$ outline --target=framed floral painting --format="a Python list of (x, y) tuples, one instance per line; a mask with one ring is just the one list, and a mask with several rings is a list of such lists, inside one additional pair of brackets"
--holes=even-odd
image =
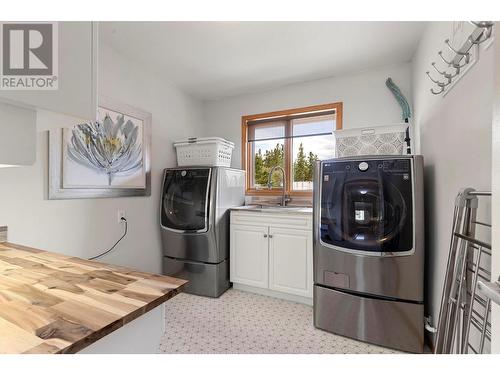
[(116, 103), (106, 98), (101, 98), (99, 102), (97, 121), (79, 124), (72, 127), (53, 130), (49, 131), (49, 199), (97, 198), (135, 196), (149, 196), (151, 192), (151, 178), (150, 174), (151, 152), (151, 114), (127, 105)]

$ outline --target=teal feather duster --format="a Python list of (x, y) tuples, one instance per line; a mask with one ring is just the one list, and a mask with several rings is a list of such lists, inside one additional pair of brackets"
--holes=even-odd
[(402, 119), (406, 122), (408, 122), (408, 120), (411, 116), (411, 111), (408, 102), (405, 97), (401, 92), (397, 85), (393, 82), (391, 78), (389, 77), (386, 81), (386, 85), (392, 93), (400, 106), (401, 106), (402, 110)]

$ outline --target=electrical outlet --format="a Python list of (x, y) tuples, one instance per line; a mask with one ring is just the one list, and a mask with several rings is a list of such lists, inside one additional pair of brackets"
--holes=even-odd
[(122, 219), (122, 217), (126, 219), (126, 214), (125, 210), (121, 209), (119, 209), (117, 213), (117, 221), (118, 223), (122, 223), (121, 217)]

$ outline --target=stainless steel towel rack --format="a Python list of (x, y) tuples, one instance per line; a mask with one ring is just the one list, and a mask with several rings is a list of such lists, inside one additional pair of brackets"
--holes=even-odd
[[(485, 241), (477, 238), (477, 226), (491, 228), (490, 224), (481, 222), (476, 219), (479, 197), (490, 197), (492, 192), (476, 191), (471, 188), (461, 189), (457, 196), (455, 203), (451, 241), (443, 290), (435, 347), (435, 353), (483, 353), (486, 339), (491, 340), (491, 324), (489, 320), (491, 301), (491, 297), (486, 297), (482, 294), (491, 279), (491, 272), (483, 266), (485, 257), (491, 257), (491, 245)], [(480, 337), (479, 345), (473, 345), (471, 331), (477, 331), (475, 338)]]
[(464, 69), (471, 61), (471, 50), (473, 46), (481, 44), (490, 38), (492, 34), (494, 22), (490, 21), (469, 21), (476, 27), (459, 49), (455, 49), (447, 38), (444, 42), (448, 48), (454, 53), (454, 57), (449, 60), (445, 59), (443, 55), (443, 51), (439, 51), (438, 55), (445, 66), (444, 70), (437, 67), (436, 61), (431, 63), (434, 72), (433, 73), (438, 75), (438, 79), (433, 78), (429, 70), (426, 73), (429, 78), (436, 86), (430, 89), (432, 94), (437, 95), (445, 92), (446, 88), (450, 86), (455, 78), (463, 74)]

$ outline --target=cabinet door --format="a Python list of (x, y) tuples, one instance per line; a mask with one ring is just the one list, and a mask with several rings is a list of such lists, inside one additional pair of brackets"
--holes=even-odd
[(313, 284), (312, 269), (312, 235), (311, 231), (296, 230), (291, 229), (270, 227), (269, 236), (269, 256), (270, 260), (269, 269), (269, 287), (274, 290), (306, 297), (312, 297), (312, 288)]
[(97, 110), (97, 54), (98, 50), (97, 39), (97, 23), (89, 22), (58, 22), (58, 90), (0, 90), (0, 98), (8, 102), (17, 103), (62, 113), (87, 121), (95, 121)]
[(230, 232), (230, 281), (256, 287), (264, 288), (268, 288), (268, 227), (264, 226), (231, 225)]

